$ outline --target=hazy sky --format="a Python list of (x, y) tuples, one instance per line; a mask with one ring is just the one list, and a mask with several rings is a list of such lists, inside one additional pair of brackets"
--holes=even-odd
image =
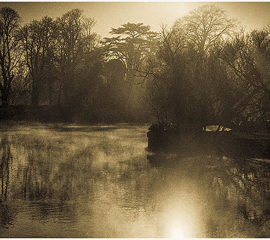
[(18, 2), (0, 2), (0, 7), (7, 6), (11, 7), (18, 11), (24, 23), (29, 22), (34, 19), (38, 20), (47, 15), (53, 18), (59, 17), (64, 13), (74, 8), (78, 8), (84, 10), (84, 16), (95, 18), (97, 22), (94, 30), (103, 37), (108, 36), (112, 26), (116, 28), (123, 24), (128, 22), (137, 23), (141, 22), (151, 26), (152, 30), (157, 31), (159, 30), (162, 23), (166, 23), (169, 27), (177, 19), (197, 7), (204, 4), (214, 4), (219, 6), (225, 10), (230, 17), (236, 18), (245, 26), (252, 29), (263, 27), (265, 24), (270, 23), (270, 2), (259, 3), (257, 2), (219, 2), (215, 3), (195, 2)]

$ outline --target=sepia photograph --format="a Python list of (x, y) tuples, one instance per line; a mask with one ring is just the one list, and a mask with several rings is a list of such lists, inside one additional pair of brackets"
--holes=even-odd
[(18, 2), (0, 1), (0, 238), (232, 238), (270, 238), (270, 2), (195, 2), (191, 1), (151, 2), (106, 2), (92, 1), (78, 2), (24, 1)]

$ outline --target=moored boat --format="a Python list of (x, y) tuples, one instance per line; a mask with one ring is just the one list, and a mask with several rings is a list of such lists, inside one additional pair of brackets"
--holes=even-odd
[(212, 155), (213, 154), (226, 156), (259, 157), (265, 158), (270, 157), (270, 133), (253, 132), (247, 133), (249, 132), (229, 131), (211, 131), (183, 132), (168, 130), (161, 130), (157, 131), (150, 128), (147, 134), (148, 138), (148, 150), (153, 153), (159, 153), (163, 152), (176, 153), (184, 156), (201, 155)]

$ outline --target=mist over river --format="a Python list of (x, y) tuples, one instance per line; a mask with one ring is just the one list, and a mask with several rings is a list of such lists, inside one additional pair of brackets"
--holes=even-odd
[(234, 159), (213, 156), (179, 157), (167, 154), (158, 157), (158, 161), (148, 161), (147, 156), (147, 125), (131, 125), (123, 124), (104, 126), (93, 126), (40, 124), (26, 125), (21, 124), (2, 129), (0, 143), (0, 237), (88, 237), (123, 238), (140, 237), (150, 238), (161, 237), (228, 237), (233, 238), (242, 237), (270, 237), (270, 164), (252, 159)]

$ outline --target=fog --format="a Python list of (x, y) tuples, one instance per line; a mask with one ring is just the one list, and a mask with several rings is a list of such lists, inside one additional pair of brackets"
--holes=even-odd
[(269, 197), (269, 175), (266, 166), (255, 161), (245, 162), (234, 159), (203, 156), (181, 158), (170, 154), (162, 156), (163, 161), (147, 161), (147, 126), (116, 125), (102, 126), (46, 125), (36, 124), (11, 128), (3, 134), (1, 142), (1, 199), (0, 208), (1, 214), (0, 237), (119, 237), (226, 237), (255, 237), (270, 236), (267, 225), (269, 208), (267, 201)]

